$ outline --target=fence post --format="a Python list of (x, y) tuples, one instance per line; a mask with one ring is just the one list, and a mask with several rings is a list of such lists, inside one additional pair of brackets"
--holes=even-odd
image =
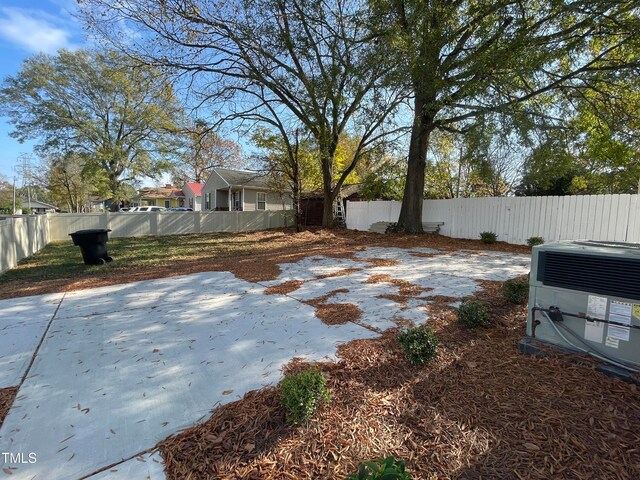
[(157, 236), (159, 231), (159, 212), (150, 212), (149, 219), (149, 223), (150, 235)]
[(201, 212), (199, 211), (195, 211), (197, 212), (193, 212), (194, 216), (194, 233), (201, 233)]

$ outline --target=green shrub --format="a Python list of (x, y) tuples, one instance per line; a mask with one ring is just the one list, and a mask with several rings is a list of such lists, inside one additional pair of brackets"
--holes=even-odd
[(437, 338), (431, 328), (425, 325), (416, 327), (411, 328), (401, 333), (398, 337), (398, 341), (402, 346), (405, 353), (413, 365), (421, 365), (435, 359), (438, 342)]
[(481, 302), (472, 300), (462, 301), (457, 313), (458, 320), (465, 328), (472, 328), (485, 326), (489, 324), (490, 322), (489, 316), (486, 307)]
[(496, 242), (497, 240), (497, 236), (494, 232), (490, 232), (486, 231), (480, 233), (480, 238), (482, 242), (488, 244), (492, 244)]
[(313, 369), (309, 369), (300, 373), (288, 375), (284, 378), (281, 384), (281, 404), (284, 408), (286, 412), (286, 420), (291, 423), (296, 424), (302, 423), (309, 419), (314, 413), (321, 403), (330, 401), (330, 394), (326, 386), (327, 381), (323, 374), (317, 370)]
[(398, 233), (398, 226), (397, 222), (393, 222), (388, 224), (385, 230), (385, 233)]
[(404, 462), (395, 460), (393, 456), (388, 458), (365, 462), (360, 465), (357, 473), (354, 473), (348, 476), (345, 480), (411, 480), (412, 477), (405, 471), (405, 466)]
[(528, 300), (529, 286), (528, 282), (518, 279), (512, 279), (504, 282), (502, 288), (502, 295), (505, 299), (514, 304), (523, 304)]
[(531, 247), (538, 245), (544, 244), (544, 238), (535, 236), (534, 236), (527, 239), (527, 245)]

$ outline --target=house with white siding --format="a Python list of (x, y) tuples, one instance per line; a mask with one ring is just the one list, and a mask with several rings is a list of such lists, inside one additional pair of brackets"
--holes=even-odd
[(185, 207), (190, 208), (194, 211), (202, 211), (202, 189), (205, 184), (199, 183), (193, 183), (185, 182), (185, 183), (182, 189), (185, 199)]
[(277, 191), (271, 186), (270, 177), (261, 172), (244, 171), (219, 168), (214, 168), (209, 177), (202, 188), (202, 210), (233, 211), (280, 210), (287, 210), (292, 208), (291, 194)]

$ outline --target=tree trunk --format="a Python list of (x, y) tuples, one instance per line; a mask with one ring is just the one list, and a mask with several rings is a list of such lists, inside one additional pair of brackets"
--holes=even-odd
[(293, 201), (295, 224), (296, 232), (301, 232), (301, 226), (302, 217), (301, 206), (301, 185), (299, 169), (299, 135), (296, 129), (295, 136), (295, 140), (294, 159), (292, 167), (293, 179)]
[(398, 231), (411, 234), (423, 233), (422, 214), (424, 195), (426, 158), (430, 134), (434, 129), (433, 118), (424, 113), (424, 103), (416, 99), (415, 103), (414, 118), (409, 149), (407, 173), (401, 210), (398, 222)]
[(323, 187), (324, 198), (323, 207), (323, 219), (322, 224), (323, 228), (333, 228), (335, 225), (333, 202), (335, 198), (333, 184), (333, 158), (326, 154), (322, 159)]

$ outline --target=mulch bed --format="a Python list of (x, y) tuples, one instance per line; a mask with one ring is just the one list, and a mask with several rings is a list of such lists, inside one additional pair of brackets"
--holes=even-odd
[[(437, 360), (421, 368), (410, 367), (392, 329), (376, 339), (353, 341), (339, 348), (339, 362), (312, 364), (326, 374), (332, 397), (305, 426), (286, 426), (276, 387), (250, 392), (242, 400), (219, 407), (208, 421), (159, 443), (169, 479), (339, 479), (356, 470), (361, 461), (392, 455), (405, 461), (414, 479), (546, 479), (550, 478), (591, 479), (640, 479), (640, 397), (637, 386), (598, 374), (589, 358), (535, 357), (519, 354), (516, 343), (523, 336), (527, 307), (510, 305), (500, 297), (500, 282), (484, 282), (485, 290), (475, 296), (487, 305), (495, 324), (487, 329), (467, 330), (458, 326), (453, 309), (442, 303), (431, 306), (430, 323), (440, 341)], [(298, 371), (310, 365), (295, 360), (285, 370)]]
[(347, 303), (325, 304), (318, 305), (316, 308), (315, 316), (321, 320), (325, 324), (330, 325), (345, 324), (350, 321), (356, 322), (362, 317), (362, 312), (356, 304)]
[(15, 398), (18, 391), (18, 387), (10, 387), (6, 388), (0, 388), (0, 426), (2, 426), (4, 420), (10, 409), (13, 404)]
[(287, 295), (301, 287), (305, 282), (301, 280), (289, 280), (281, 284), (268, 287), (264, 290), (264, 294), (271, 295), (279, 294), (283, 295)]
[[(120, 265), (116, 275), (98, 275), (87, 272), (80, 276), (42, 280), (35, 278), (11, 281), (11, 288), (0, 290), (0, 299), (90, 288), (150, 279), (210, 271), (229, 271), (238, 277), (253, 282), (275, 280), (281, 272), (279, 263), (294, 263), (308, 256), (321, 255), (337, 258), (353, 258), (354, 253), (371, 246), (404, 248), (421, 247), (434, 248), (447, 251), (465, 250), (491, 250), (530, 254), (530, 247), (514, 245), (501, 242), (486, 245), (478, 240), (455, 239), (433, 234), (415, 235), (393, 234), (379, 234), (342, 229), (327, 230), (313, 229), (297, 233), (290, 228), (266, 231), (228, 234), (228, 245), (250, 243), (256, 247), (246, 252), (219, 255), (208, 251), (194, 257), (175, 260), (168, 258), (166, 264), (131, 267)], [(385, 266), (395, 264), (393, 260), (373, 259), (356, 259), (370, 262), (377, 266)]]

